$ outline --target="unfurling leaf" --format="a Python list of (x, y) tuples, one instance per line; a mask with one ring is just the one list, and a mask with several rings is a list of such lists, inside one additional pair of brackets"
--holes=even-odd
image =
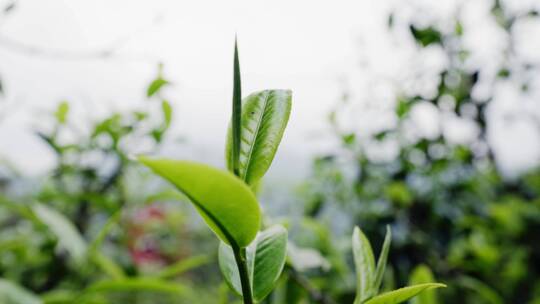
[[(281, 274), (286, 260), (287, 244), (287, 230), (281, 226), (277, 225), (269, 228), (260, 233), (252, 244), (247, 249), (247, 259), (248, 271), (252, 285), (252, 291), (254, 300), (258, 302), (262, 301), (272, 290)], [(242, 295), (242, 291), (240, 283), (240, 278), (232, 249), (228, 246), (222, 243), (219, 249), (219, 260), (220, 268), (228, 284), (237, 294)]]
[(355, 304), (361, 304), (366, 300), (374, 296), (376, 292), (373, 289), (375, 281), (375, 261), (372, 249), (369, 240), (359, 228), (355, 227), (353, 232), (352, 243), (353, 254), (357, 277), (357, 296), (356, 294)]
[(234, 247), (242, 248), (248, 246), (256, 236), (260, 225), (261, 215), (258, 203), (253, 193), (248, 186), (232, 174), (200, 163), (167, 159), (152, 159), (140, 156), (139, 161), (173, 184), (188, 197), (208, 225), (222, 241)]
[(446, 285), (437, 283), (427, 283), (401, 288), (396, 290), (381, 294), (366, 301), (365, 304), (396, 304), (401, 303), (410, 299), (424, 291), (436, 288), (446, 287)]
[[(242, 108), (241, 125), (241, 135), (239, 163), (239, 175), (248, 185), (253, 186), (260, 180), (269, 168), (277, 150), (285, 130), (290, 115), (291, 107), (291, 90), (266, 90), (251, 94), (244, 99)], [(232, 158), (234, 144), (233, 133), (231, 129), (227, 140), (226, 153), (227, 165), (230, 170), (234, 170), (234, 164)]]

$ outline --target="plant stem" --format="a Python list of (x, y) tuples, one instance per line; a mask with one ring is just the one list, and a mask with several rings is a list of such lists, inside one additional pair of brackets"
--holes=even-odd
[(248, 269), (247, 265), (246, 250), (245, 248), (238, 248), (232, 247), (239, 272), (242, 290), (244, 304), (253, 304), (252, 294), (250, 281)]

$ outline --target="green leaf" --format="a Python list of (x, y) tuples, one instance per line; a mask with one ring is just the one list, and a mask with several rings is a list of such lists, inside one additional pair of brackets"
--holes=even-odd
[(29, 291), (22, 287), (10, 281), (0, 278), (0, 303), (19, 304), (40, 304), (44, 303), (38, 298), (38, 296)]
[(86, 294), (93, 293), (123, 292), (142, 291), (165, 293), (180, 295), (186, 295), (190, 293), (190, 290), (186, 287), (177, 283), (173, 283), (162, 280), (150, 278), (128, 278), (130, 279), (114, 280), (106, 280), (95, 283), (88, 287), (85, 291)]
[[(275, 225), (265, 230), (258, 235), (255, 242), (247, 248), (247, 258), (248, 270), (250, 277), (250, 282), (252, 283), (253, 297), (255, 301), (260, 302), (272, 291), (280, 276), (284, 266), (286, 258), (287, 246), (287, 231), (283, 226)], [(240, 279), (233, 252), (230, 247), (222, 243), (219, 249), (219, 260), (220, 268), (228, 284), (237, 294), (242, 295), (242, 291), (240, 283)]]
[(64, 124), (66, 122), (68, 113), (69, 113), (69, 104), (65, 101), (64, 101), (59, 104), (55, 113), (56, 114), (54, 114), (57, 120), (60, 124)]
[(232, 146), (230, 155), (227, 155), (227, 161), (232, 165), (228, 168), (238, 177), (240, 173), (239, 168), (240, 164), (239, 164), (241, 149), (241, 139), (242, 135), (241, 122), (242, 105), (241, 88), (241, 78), (239, 60), (237, 41), (235, 37), (234, 59), (233, 86), (232, 115), (231, 122), (232, 133), (231, 136)]
[(169, 128), (172, 118), (172, 108), (170, 104), (167, 100), (163, 100), (162, 103), (162, 109), (165, 126), (165, 129)]
[(466, 276), (462, 276), (457, 279), (459, 284), (468, 289), (472, 290), (480, 299), (485, 300), (486, 303), (498, 304), (502, 304), (505, 302), (503, 298), (496, 291), (486, 284), (478, 280), (471, 277)]
[(436, 288), (446, 287), (446, 285), (437, 283), (426, 283), (402, 288), (382, 294), (372, 298), (365, 302), (365, 304), (394, 304), (401, 303), (410, 299), (424, 291)]
[(94, 239), (88, 246), (88, 254), (92, 262), (102, 269), (106, 274), (115, 279), (121, 279), (125, 277), (125, 274), (121, 266), (116, 263), (111, 259), (105, 255), (100, 251), (102, 244), (107, 236), (115, 225), (117, 225), (120, 219), (121, 215), (121, 211), (118, 211), (112, 215), (103, 226)]
[(373, 287), (375, 282), (375, 261), (372, 249), (369, 241), (359, 227), (355, 227), (353, 232), (352, 245), (355, 267), (356, 265), (357, 281), (357, 293), (355, 303), (362, 303), (366, 300), (374, 296), (375, 292)]
[[(374, 289), (375, 293), (378, 293), (383, 279), (386, 267), (392, 236), (391, 230), (389, 226), (387, 226), (386, 234), (383, 245), (377, 264), (376, 268), (375, 277)], [(427, 281), (432, 282), (433, 280)]]
[[(412, 272), (410, 279), (410, 285), (414, 285), (431, 282), (435, 281), (434, 277), (431, 271), (427, 266), (423, 265), (418, 265)], [(411, 300), (411, 304), (438, 304), (437, 296), (435, 290), (426, 290), (420, 294), (415, 298)]]
[(211, 260), (210, 256), (206, 255), (200, 255), (196, 256), (190, 257), (181, 260), (163, 269), (154, 276), (163, 279), (173, 278), (185, 272), (198, 267), (209, 264)]
[(169, 83), (168, 81), (160, 77), (159, 77), (152, 81), (151, 83), (147, 89), (147, 97), (151, 97), (155, 95), (161, 88)]
[(261, 223), (261, 215), (257, 199), (247, 185), (230, 173), (200, 163), (185, 161), (179, 161), (167, 159), (152, 159), (140, 156), (139, 161), (146, 165), (159, 175), (173, 184), (188, 197), (209, 226), (221, 240), (230, 245), (240, 248), (247, 247), (256, 236)]
[(42, 204), (36, 204), (31, 208), (38, 219), (48, 227), (57, 238), (58, 242), (58, 247), (69, 252), (70, 256), (78, 262), (82, 261), (86, 254), (86, 250), (87, 246), (86, 243), (75, 227), (72, 222), (59, 212)]
[[(242, 113), (242, 134), (240, 146), (240, 153), (239, 176), (250, 186), (256, 184), (263, 176), (269, 168), (277, 150), (284, 132), (290, 115), (292, 94), (290, 90), (266, 90), (251, 94), (244, 99)], [(226, 150), (227, 160), (230, 160), (234, 142), (230, 132), (229, 133)], [(234, 164), (228, 161), (228, 169), (233, 170)]]

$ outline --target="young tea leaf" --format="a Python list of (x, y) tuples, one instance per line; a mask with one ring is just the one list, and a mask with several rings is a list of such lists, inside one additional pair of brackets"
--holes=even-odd
[[(285, 264), (287, 248), (287, 230), (280, 225), (276, 225), (269, 228), (259, 234), (254, 242), (249, 246), (247, 251), (248, 269), (249, 274), (252, 285), (253, 297), (255, 301), (260, 302), (271, 292), (280, 276)], [(237, 294), (242, 295), (239, 275), (232, 249), (225, 244), (221, 244), (219, 251), (219, 260), (220, 268), (228, 284)]]
[[(431, 282), (435, 281), (433, 274), (427, 266), (423, 265), (418, 265), (412, 272), (410, 279), (410, 285), (414, 285)], [(432, 289), (431, 290), (427, 290), (421, 293), (410, 301), (411, 304), (436, 304), (438, 303), (436, 291)]]
[(173, 184), (188, 197), (209, 226), (221, 240), (230, 245), (240, 248), (248, 246), (256, 236), (260, 226), (261, 216), (258, 203), (253, 193), (246, 184), (230, 173), (199, 163), (166, 159), (152, 159), (140, 156), (139, 161)]
[(426, 283), (402, 288), (382, 294), (372, 298), (365, 302), (365, 304), (395, 304), (404, 302), (410, 299), (424, 291), (429, 290), (435, 288), (439, 288), (446, 287), (446, 285), (437, 283)]
[[(239, 163), (239, 175), (249, 186), (254, 186), (263, 176), (269, 168), (277, 150), (285, 130), (290, 115), (292, 94), (290, 90), (266, 90), (251, 94), (244, 99), (241, 120), (241, 137)], [(228, 160), (228, 169), (233, 170), (235, 165), (230, 161), (234, 152), (234, 136), (229, 132), (226, 149), (226, 158)]]
[[(387, 230), (383, 245), (377, 264), (375, 276), (375, 281), (374, 285), (375, 293), (378, 293), (383, 279), (386, 267), (392, 236), (391, 230), (389, 226), (387, 226)], [(429, 281), (430, 282), (433, 280)]]
[(354, 260), (357, 276), (357, 293), (355, 301), (355, 304), (359, 304), (374, 296), (376, 292), (374, 291), (375, 275), (375, 261), (372, 249), (368, 239), (358, 227), (355, 227), (353, 232), (352, 245)]

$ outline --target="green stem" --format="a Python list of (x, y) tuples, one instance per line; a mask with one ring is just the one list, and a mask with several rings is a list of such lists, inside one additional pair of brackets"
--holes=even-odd
[(253, 301), (250, 281), (248, 269), (247, 265), (246, 250), (245, 248), (238, 248), (232, 247), (239, 272), (242, 291), (244, 304), (253, 304)]

